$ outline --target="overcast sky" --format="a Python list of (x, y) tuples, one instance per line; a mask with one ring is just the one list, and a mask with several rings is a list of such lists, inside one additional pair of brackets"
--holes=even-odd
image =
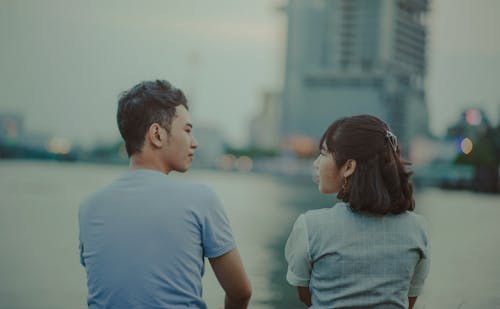
[[(262, 92), (268, 89), (278, 89), (282, 86), (284, 53), (284, 16), (275, 8), (284, 1), (260, 0), (169, 1), (23, 0), (0, 0), (0, 112), (21, 112), (25, 117), (25, 126), (29, 130), (67, 137), (86, 144), (98, 141), (109, 141), (119, 137), (115, 122), (116, 97), (119, 93), (142, 79), (165, 78), (186, 91), (193, 104), (192, 111), (195, 124), (220, 127), (230, 142), (241, 144), (246, 141), (248, 122), (260, 108)], [(432, 130), (440, 135), (464, 107), (473, 106), (483, 107), (495, 122), (500, 110), (500, 0), (433, 0), (432, 5), (428, 58), (427, 96)]]

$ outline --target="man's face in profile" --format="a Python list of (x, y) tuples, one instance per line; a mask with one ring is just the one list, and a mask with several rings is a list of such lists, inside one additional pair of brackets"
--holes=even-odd
[(167, 138), (167, 144), (163, 152), (163, 160), (169, 168), (170, 170), (174, 170), (180, 172), (186, 172), (189, 168), (194, 158), (194, 154), (198, 144), (192, 133), (192, 125), (189, 113), (183, 105), (176, 106), (176, 115), (172, 122), (170, 132)]

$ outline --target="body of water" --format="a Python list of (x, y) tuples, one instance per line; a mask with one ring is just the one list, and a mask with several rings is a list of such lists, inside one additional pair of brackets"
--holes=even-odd
[[(127, 169), (123, 166), (116, 166), (19, 161), (0, 161), (0, 308), (86, 308), (86, 281), (84, 269), (80, 266), (78, 256), (78, 228), (77, 219), (78, 205), (85, 196), (117, 178)], [(422, 295), (418, 299), (416, 308), (436, 309), (457, 308), (500, 308), (500, 248), (498, 239), (500, 235), (500, 196), (427, 189), (416, 194), (417, 210), (429, 220), (432, 253), (431, 270)], [(315, 185), (261, 175), (228, 173), (209, 171), (191, 171), (186, 174), (172, 174), (171, 176), (207, 183), (216, 191), (224, 204), (231, 222), (237, 243), (253, 287), (253, 295), (250, 308), (304, 308), (297, 300), (295, 289), (285, 282), (286, 264), (283, 254), (284, 244), (296, 217), (305, 210), (333, 206), (334, 196), (320, 196)], [(223, 308), (223, 292), (208, 266), (204, 280), (204, 296), (209, 308)]]

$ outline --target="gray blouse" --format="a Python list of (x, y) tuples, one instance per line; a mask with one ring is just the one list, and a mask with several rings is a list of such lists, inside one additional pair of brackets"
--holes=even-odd
[(285, 256), (288, 262), (287, 281), (294, 286), (310, 287), (312, 308), (342, 308), (346, 307), (365, 308), (408, 308), (408, 296), (419, 296), (429, 269), (429, 253), (426, 220), (420, 215), (408, 211), (399, 215), (376, 216), (352, 212), (346, 203), (338, 203), (334, 207), (309, 211), (299, 216), (288, 239), (285, 250)]

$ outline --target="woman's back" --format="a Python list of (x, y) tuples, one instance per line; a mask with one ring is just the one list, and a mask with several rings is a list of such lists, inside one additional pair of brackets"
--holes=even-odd
[(401, 152), (396, 136), (381, 119), (370, 115), (356, 115), (338, 119), (329, 126), (320, 140), (319, 154), (313, 164), (313, 178), (318, 185), (318, 190), (324, 194), (336, 194), (338, 199), (343, 201), (332, 208), (308, 211), (297, 219), (285, 249), (288, 264), (287, 281), (298, 288), (299, 297), (303, 303), (314, 308), (412, 308), (427, 276), (429, 265), (429, 255), (427, 245), (426, 223), (423, 217), (412, 212), (415, 208), (412, 185), (410, 181), (411, 172), (404, 167), (410, 163), (400, 158)]
[(344, 203), (339, 203), (332, 208), (309, 211), (299, 217), (295, 225), (287, 245), (287, 258), (290, 258), (289, 279), (293, 280), (295, 276), (302, 279), (307, 279), (307, 269), (299, 265), (293, 265), (294, 261), (299, 264), (304, 262), (301, 256), (310, 260), (309, 285), (313, 307), (322, 308), (342, 308), (347, 307), (364, 308), (408, 308), (408, 295), (419, 294), (428, 266), (427, 259), (427, 239), (425, 219), (421, 216), (411, 212), (407, 212), (397, 215), (378, 216), (355, 213)]

